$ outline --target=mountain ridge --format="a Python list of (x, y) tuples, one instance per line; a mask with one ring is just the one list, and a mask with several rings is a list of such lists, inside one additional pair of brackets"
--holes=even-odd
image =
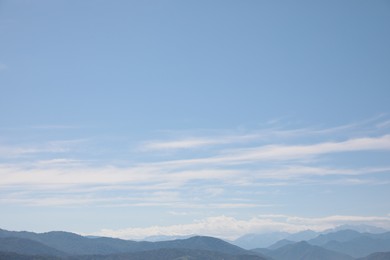
[(320, 232), (314, 231), (310, 229), (296, 232), (297, 233), (279, 232), (251, 233), (241, 236), (234, 240), (230, 241), (233, 244), (241, 247), (248, 250), (256, 248), (266, 248), (279, 241), (280, 240), (285, 239), (290, 240), (294, 242), (298, 242), (303, 240), (306, 241), (317, 238), (320, 235), (325, 235), (335, 233), (341, 231), (350, 230), (351, 232), (364, 233), (379, 234), (384, 233), (390, 231), (385, 229), (374, 226), (368, 225), (341, 225), (334, 228), (325, 230)]
[[(154, 242), (125, 240), (119, 238), (82, 236), (74, 233), (62, 231), (53, 231), (42, 233), (37, 233), (25, 231), (8, 231), (0, 228), (0, 259), (13, 259), (22, 260), (26, 259), (47, 260), (65, 259), (69, 260), (82, 259), (86, 260), (99, 259), (103, 260), (142, 259), (162, 259), (167, 260), (178, 259), (216, 259), (237, 260), (245, 259), (268, 260), (288, 260), (292, 259), (307, 260), (382, 260), (389, 259), (390, 245), (390, 232), (380, 233), (363, 233), (353, 230), (341, 230), (320, 234), (314, 238), (298, 242), (285, 239), (280, 240), (266, 248), (258, 248), (251, 250), (247, 250), (218, 238), (206, 236), (193, 236), (188, 238)], [(309, 237), (314, 234), (310, 230), (288, 235), (297, 238), (304, 236)]]
[[(64, 259), (142, 259), (142, 256), (149, 255), (147, 259), (157, 259), (156, 252), (162, 253), (167, 256), (173, 255), (190, 259), (248, 259), (267, 260), (267, 258), (244, 249), (217, 238), (204, 236), (196, 236), (185, 239), (180, 239), (168, 241), (154, 242), (125, 240), (114, 238), (104, 237), (90, 238), (68, 232), (56, 231), (41, 233), (28, 232), (24, 231), (18, 232), (4, 230), (0, 230), (0, 238), (6, 241), (10, 240), (16, 242), (1, 250), (6, 254), (14, 253), (18, 257), (23, 257), (23, 255), (31, 255)], [(35, 250), (27, 251), (23, 250), (24, 245), (28, 245), (31, 244), (35, 246)]]
[(293, 244), (289, 244), (285, 245), (273, 250), (265, 251), (258, 251), (273, 259), (278, 260), (290, 260), (292, 259), (307, 260), (354, 260), (354, 258), (350, 256), (337, 252), (326, 249), (315, 245), (311, 245), (305, 241), (300, 241), (302, 242), (297, 242)]

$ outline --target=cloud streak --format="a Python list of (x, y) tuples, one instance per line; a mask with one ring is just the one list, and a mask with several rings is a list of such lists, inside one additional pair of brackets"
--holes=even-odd
[(228, 144), (236, 143), (240, 143), (258, 139), (262, 137), (262, 134), (243, 134), (245, 135), (220, 136), (216, 137), (188, 138), (166, 141), (152, 141), (146, 142), (141, 145), (141, 150), (147, 151), (160, 150), (172, 150), (187, 149), (204, 147), (208, 146)]
[(69, 152), (81, 143), (87, 140), (77, 139), (79, 140), (59, 140), (44, 142), (40, 144), (18, 145), (0, 144), (0, 158), (14, 158), (21, 157), (29, 155), (44, 154), (44, 153), (48, 154), (52, 154)]
[[(26, 153), (34, 155), (27, 160), (19, 160), (15, 162), (0, 163), (0, 186), (4, 192), (0, 203), (4, 204), (49, 205), (78, 205), (150, 207), (154, 206), (183, 208), (189, 205), (195, 208), (202, 208), (199, 204), (187, 195), (189, 190), (192, 195), (202, 199), (207, 198), (208, 202), (203, 207), (223, 209), (267, 207), (273, 203), (259, 203), (252, 200), (241, 200), (239, 193), (249, 188), (264, 187), (280, 187), (312, 184), (357, 185), (379, 185), (386, 184), (385, 180), (379, 178), (390, 171), (390, 166), (387, 162), (380, 166), (367, 164), (358, 167), (345, 164), (332, 164), (322, 159), (345, 153), (352, 155), (356, 152), (362, 152), (369, 156), (371, 152), (386, 152), (390, 150), (390, 135), (386, 134), (372, 137), (339, 138), (339, 141), (322, 140), (300, 144), (296, 141), (283, 143), (269, 143), (255, 144), (251, 141), (247, 143), (240, 141), (254, 138), (254, 134), (244, 134), (240, 136), (223, 138), (214, 142), (212, 138), (197, 140), (192, 143), (181, 143), (182, 139), (172, 146), (182, 147), (221, 143), (234, 143), (233, 146), (215, 147), (201, 154), (185, 153), (176, 155), (174, 160), (162, 159), (144, 162), (140, 161), (118, 167), (114, 162), (98, 163), (81, 158), (67, 158), (65, 152), (75, 151), (85, 139), (47, 142), (35, 147), (27, 146), (4, 147), (0, 151), (0, 155), (7, 153), (22, 157)], [(153, 196), (157, 192), (175, 192), (175, 196)], [(232, 189), (239, 192), (227, 199), (225, 189)], [(52, 156), (42, 157), (39, 153), (47, 153)], [(293, 136), (302, 131), (291, 130)], [(30, 147), (27, 151), (20, 147)], [(192, 187), (197, 187), (196, 192)]]
[(347, 216), (337, 215), (315, 218), (306, 218), (294, 216), (282, 215), (261, 215), (250, 219), (242, 220), (227, 216), (222, 215), (220, 216), (210, 217), (189, 223), (177, 225), (165, 226), (154, 226), (142, 228), (128, 228), (116, 230), (108, 229), (103, 229), (99, 232), (93, 233), (92, 235), (116, 237), (127, 239), (142, 239), (149, 236), (153, 236), (166, 235), (171, 236), (204, 235), (212, 236), (230, 240), (233, 240), (245, 234), (252, 233), (264, 233), (276, 231), (293, 232), (303, 231), (309, 229), (317, 231), (323, 231), (344, 224), (350, 224), (355, 225), (364, 224), (373, 225), (388, 229), (390, 228), (390, 216)]
[(239, 164), (263, 161), (278, 161), (289, 160), (310, 159), (316, 156), (324, 154), (347, 152), (383, 150), (390, 150), (390, 135), (384, 135), (384, 136), (368, 138), (357, 138), (339, 142), (328, 142), (306, 145), (268, 145), (251, 148), (244, 148), (232, 149), (228, 151), (224, 151), (222, 155), (213, 156), (205, 158), (193, 159), (189, 159), (170, 161), (162, 163), (159, 165), (183, 166), (190, 165), (213, 164)]

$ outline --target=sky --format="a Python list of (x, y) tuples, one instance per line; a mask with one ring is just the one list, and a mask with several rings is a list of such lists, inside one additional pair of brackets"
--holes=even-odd
[(62, 230), (79, 233), (135, 239), (158, 235), (209, 235), (232, 240), (244, 234), (280, 231), (294, 232), (307, 229), (323, 230), (344, 224), (365, 224), (390, 229), (390, 126), (390, 3), (386, 0), (273, 1), (263, 0), (166, 1), (50, 0), (0, 0), (0, 229), (39, 231)]

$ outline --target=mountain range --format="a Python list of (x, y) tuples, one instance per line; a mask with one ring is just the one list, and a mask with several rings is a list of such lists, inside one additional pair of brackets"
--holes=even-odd
[(334, 233), (338, 231), (349, 230), (356, 231), (359, 233), (370, 233), (375, 234), (388, 232), (385, 229), (373, 226), (367, 225), (342, 225), (331, 229), (329, 229), (322, 232), (317, 232), (312, 230), (308, 230), (302, 231), (296, 233), (280, 232), (274, 232), (255, 234), (257, 233), (247, 234), (236, 239), (237, 240), (229, 241), (233, 244), (246, 249), (260, 248), (265, 248), (279, 241), (284, 239), (296, 242), (305, 241), (315, 238), (320, 235), (326, 235), (324, 234)]
[(307, 260), (354, 260), (354, 258), (345, 254), (323, 248), (318, 246), (312, 245), (304, 241), (286, 245), (279, 248), (272, 250), (265, 251), (260, 249), (252, 250), (255, 252), (261, 253), (266, 255), (276, 260), (290, 260), (294, 259)]
[[(14, 259), (19, 260), (31, 259), (42, 260), (83, 259), (87, 260), (98, 259), (104, 260), (141, 259), (177, 260), (192, 259), (221, 259), (236, 260), (240, 259), (257, 260), (355, 260), (381, 260), (390, 259), (390, 232), (375, 233), (361, 232), (349, 229), (337, 229), (319, 234), (313, 231), (306, 231), (293, 234), (288, 234), (268, 247), (259, 246), (255, 249), (248, 250), (214, 237), (200, 236), (163, 241), (152, 242), (148, 241), (135, 241), (104, 237), (87, 237), (67, 232), (57, 231), (42, 233), (9, 231), (0, 229), (0, 259)], [(300, 238), (307, 238), (300, 241), (293, 241)], [(247, 235), (247, 238), (256, 236)]]
[(229, 259), (234, 260), (242, 259), (265, 260), (268, 259), (254, 252), (246, 250), (217, 238), (202, 236), (195, 236), (191, 238), (157, 242), (137, 241), (132, 241), (112, 238), (102, 237), (93, 238), (81, 236), (73, 233), (63, 232), (34, 233), (32, 232), (16, 232), (4, 230), (0, 230), (0, 259), (109, 259), (200, 259)]
[(386, 232), (377, 234), (371, 233), (363, 233), (353, 230), (340, 230), (338, 231), (322, 234), (321, 234), (314, 238), (306, 241), (295, 242), (290, 240), (284, 239), (277, 242), (267, 248), (259, 248), (251, 250), (254, 252), (260, 253), (275, 260), (287, 260), (291, 259), (310, 260), (342, 260), (363, 259), (368, 260), (381, 259), (385, 259), (389, 260), (390, 244), (390, 232)]

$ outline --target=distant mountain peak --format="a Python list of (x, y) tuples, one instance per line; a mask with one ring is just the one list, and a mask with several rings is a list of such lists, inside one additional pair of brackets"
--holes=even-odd
[(291, 244), (293, 244), (296, 242), (287, 239), (283, 239), (281, 240), (280, 240), (268, 247), (268, 249), (273, 250), (274, 250), (283, 246)]
[(383, 233), (388, 231), (390, 231), (383, 228), (375, 226), (363, 224), (357, 225), (345, 224), (336, 227), (332, 229), (329, 229), (323, 232), (323, 233), (327, 233), (339, 231), (344, 230), (351, 230), (356, 231), (362, 233)]
[(149, 236), (144, 238), (143, 241), (157, 242), (162, 241), (167, 241), (181, 239), (185, 239), (193, 237), (199, 235), (193, 234), (191, 235), (187, 235), (183, 236), (179, 235), (175, 236), (165, 235), (161, 235)]

